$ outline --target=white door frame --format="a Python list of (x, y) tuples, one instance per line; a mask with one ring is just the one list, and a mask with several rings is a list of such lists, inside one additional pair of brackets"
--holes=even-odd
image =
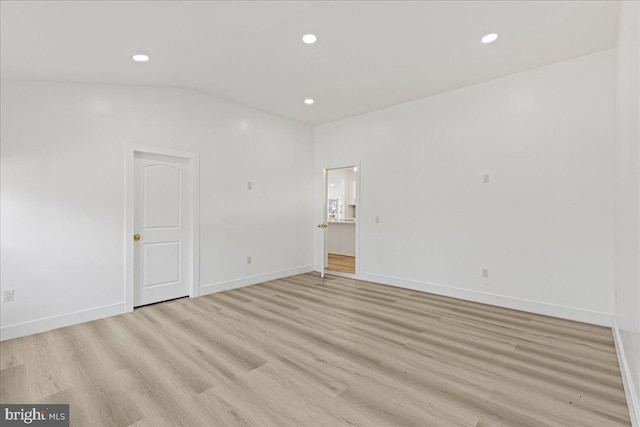
[(191, 257), (192, 277), (192, 282), (189, 286), (189, 297), (197, 297), (199, 293), (199, 153), (181, 151), (167, 148), (133, 144), (129, 144), (126, 148), (125, 166), (125, 189), (126, 193), (125, 208), (125, 312), (131, 312), (134, 308), (134, 265), (135, 261), (133, 236), (134, 232), (134, 158), (136, 153), (152, 154), (175, 157), (189, 160), (191, 168), (191, 175), (189, 184), (191, 207), (190, 228), (189, 232), (192, 245)]
[[(357, 202), (355, 212), (355, 274), (343, 273), (331, 271), (332, 275), (342, 276), (356, 278), (360, 273), (359, 251), (360, 243), (360, 237), (361, 199), (360, 195), (361, 187), (361, 166), (360, 161), (354, 161), (350, 162), (344, 162), (337, 164), (322, 164), (323, 184), (323, 189), (322, 194), (323, 198), (322, 205), (324, 210), (323, 215), (323, 223), (327, 223), (328, 176), (327, 170), (340, 169), (356, 167), (356, 200)], [(324, 265), (327, 254), (328, 247), (326, 244), (327, 234), (326, 229), (322, 229), (322, 249), (321, 272), (323, 278), (325, 271)]]

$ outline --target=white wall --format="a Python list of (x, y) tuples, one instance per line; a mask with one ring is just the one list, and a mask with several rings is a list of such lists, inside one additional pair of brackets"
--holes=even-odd
[[(204, 292), (255, 282), (274, 276), (292, 274), (311, 269), (313, 228), (311, 206), (312, 132), (308, 126), (191, 91), (172, 89), (3, 81), (1, 89), (1, 177), (2, 289), (15, 288), (15, 301), (1, 304), (2, 339), (118, 312), (123, 310), (125, 270), (124, 259), (125, 237), (125, 145), (133, 143), (200, 152), (200, 284)], [(253, 181), (253, 190), (247, 191), (246, 182)], [(254, 257), (251, 266), (246, 264), (247, 255)]]
[[(375, 281), (606, 325), (613, 310), (613, 152), (615, 83), (614, 52), (609, 50), (316, 127), (314, 131), (315, 221), (321, 222), (322, 165), (361, 160), (359, 212), (360, 228), (359, 277)], [(317, 269), (321, 261), (320, 235), (315, 233), (314, 260)], [(481, 278), (483, 268), (490, 269), (490, 280)], [(490, 184), (482, 184), (482, 174), (490, 173)]]
[(631, 414), (636, 426), (640, 425), (640, 128), (640, 4), (636, 2), (623, 2), (621, 6), (617, 54), (617, 120), (615, 202), (615, 333), (622, 372), (625, 383)]

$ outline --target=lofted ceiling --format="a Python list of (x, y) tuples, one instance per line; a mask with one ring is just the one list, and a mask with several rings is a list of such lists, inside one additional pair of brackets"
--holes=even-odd
[[(2, 79), (37, 80), (179, 87), (196, 90), (310, 124), (324, 123), (613, 47), (615, 39), (619, 1), (197, 1), (0, 1), (0, 70)], [(149, 53), (152, 59), (146, 63), (134, 63), (130, 57), (138, 51)], [(496, 43), (481, 44), (481, 36), (493, 32), (500, 34)], [(311, 46), (301, 42), (304, 33), (315, 33), (319, 40)], [(316, 103), (307, 107), (302, 100), (310, 96)]]

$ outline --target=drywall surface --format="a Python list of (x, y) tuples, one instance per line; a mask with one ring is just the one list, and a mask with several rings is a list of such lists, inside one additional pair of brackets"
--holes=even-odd
[[(2, 289), (15, 289), (15, 301), (1, 304), (1, 324), (4, 339), (35, 328), (19, 329), (46, 318), (34, 330), (121, 312), (124, 306), (125, 252), (125, 196), (125, 147), (138, 144), (195, 152), (200, 154), (200, 286), (212, 290), (235, 286), (253, 279), (308, 269), (312, 262), (312, 132), (309, 126), (187, 90), (97, 85), (2, 81), (1, 94), (1, 177)], [(252, 190), (247, 189), (247, 181), (252, 181)], [(252, 264), (247, 264), (247, 255), (252, 257)]]
[(617, 68), (617, 93), (616, 106), (617, 116), (615, 206), (615, 330), (622, 371), (631, 413), (636, 425), (640, 425), (640, 253), (640, 75), (640, 4), (636, 2), (622, 2), (620, 14), (618, 45), (616, 50)]
[[(314, 220), (321, 223), (322, 165), (361, 161), (359, 210), (359, 260), (361, 278), (600, 324), (609, 324), (613, 306), (613, 221), (615, 54), (609, 50), (316, 127), (314, 131)], [(320, 234), (316, 232), (314, 251), (315, 268), (319, 268), (322, 255)]]

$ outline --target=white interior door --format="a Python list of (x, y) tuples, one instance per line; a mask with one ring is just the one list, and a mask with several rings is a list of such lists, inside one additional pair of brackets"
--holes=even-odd
[(192, 259), (192, 238), (190, 230), (190, 223), (192, 204), (190, 198), (189, 187), (192, 173), (189, 160), (152, 154), (136, 153), (134, 161), (134, 195), (135, 199), (134, 224), (134, 306), (138, 306), (181, 297), (188, 295), (192, 279), (192, 271), (190, 263)]

